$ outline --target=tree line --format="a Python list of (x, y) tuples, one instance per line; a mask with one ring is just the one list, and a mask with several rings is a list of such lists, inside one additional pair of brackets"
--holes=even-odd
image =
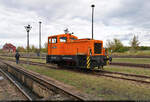
[[(29, 48), (29, 52), (39, 53), (37, 52), (39, 52), (39, 48), (38, 48), (33, 45), (32, 44)], [(20, 52), (26, 52), (27, 51), (27, 47), (25, 48), (22, 46), (18, 46), (16, 50)], [(41, 48), (41, 52), (46, 53), (47, 53), (47, 42), (46, 44), (45, 42), (44, 47)]]
[(139, 46), (140, 44), (140, 42), (137, 35), (136, 37), (134, 34), (133, 38), (129, 41), (129, 45), (131, 46), (124, 46), (123, 44), (119, 39), (115, 38), (111, 41), (109, 40), (107, 40), (106, 45), (109, 51), (112, 52), (121, 52), (130, 51), (128, 50), (136, 52), (138, 50), (150, 50), (150, 47), (143, 46)]

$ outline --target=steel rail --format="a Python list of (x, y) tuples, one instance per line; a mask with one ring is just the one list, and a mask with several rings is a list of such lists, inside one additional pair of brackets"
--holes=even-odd
[(52, 86), (60, 90), (68, 95), (69, 95), (73, 97), (78, 100), (83, 101), (87, 100), (82, 97), (78, 95), (72, 93), (72, 92), (65, 90), (59, 86), (54, 85), (56, 84), (51, 83), (48, 81), (41, 77), (40, 77), (34, 73), (28, 71), (23, 69), (24, 68), (17, 68), (5, 62), (1, 61), (2, 62), (12, 68), (20, 72), (24, 72), (23, 73), (31, 78), (40, 84), (45, 86), (45, 87), (49, 88), (48, 85)]
[(105, 71), (103, 69), (102, 72), (113, 74), (116, 74), (121, 75), (134, 77), (145, 78), (150, 78), (150, 76), (140, 75), (134, 74), (130, 74), (118, 72)]
[[(118, 79), (120, 79), (132, 81), (143, 83), (150, 84), (150, 82), (141, 80), (126, 78), (116, 76), (108, 75), (104, 75), (105, 73), (108, 74), (115, 74), (127, 76), (133, 77), (144, 78), (150, 78), (149, 76), (140, 75), (132, 74), (122, 73), (118, 72), (114, 72), (99, 70), (101, 71), (97, 70), (91, 70), (91, 73), (89, 74), (95, 75), (104, 76), (113, 78)], [(58, 66), (48, 65), (44, 63), (36, 62), (34, 62), (30, 61), (30, 64), (33, 65), (43, 66), (49, 68), (59, 69)], [(67, 70), (73, 71), (76, 71), (71, 69), (71, 70), (69, 68)], [(27, 61), (21, 61), (20, 62), (24, 63)], [(98, 73), (100, 72), (105, 72), (103, 73)], [(82, 70), (78, 70), (78, 72), (80, 71)], [(69, 67), (71, 68), (72, 67), (68, 66)], [(11, 59), (10, 61), (12, 61)], [(62, 69), (64, 69), (63, 67)], [(97, 73), (94, 73), (95, 72)]]
[[(112, 62), (111, 65), (124, 66), (128, 66), (134, 68), (135, 67), (139, 68), (143, 68), (150, 69), (150, 64), (143, 64), (129, 63), (124, 63), (116, 62)], [(40, 58), (36, 57), (30, 57), (30, 59), (45, 59), (46, 61), (46, 58), (44, 57)], [(0, 56), (13, 57), (13, 56), (0, 55)], [(27, 57), (21, 57), (24, 58), (29, 58)]]
[(15, 82), (17, 81), (14, 81), (8, 74), (7, 76), (7, 72), (6, 74), (1, 68), (0, 71), (1, 72), (5, 75), (5, 78), (6, 76), (8, 80), (9, 79), (14, 85), (15, 86), (16, 86), (23, 95), (30, 101), (32, 101), (32, 99), (20, 86)]
[(150, 69), (150, 64), (141, 64), (129, 63), (124, 63), (116, 62), (112, 62), (111, 65), (124, 66), (128, 66), (133, 68), (136, 67), (141, 68), (145, 68)]
[[(131, 81), (137, 82), (141, 83), (150, 84), (150, 82), (148, 81), (140, 80), (129, 78), (120, 77), (116, 76), (113, 76), (111, 72), (111, 74), (110, 73), (106, 73), (111, 75), (106, 75), (105, 76), (105, 72), (104, 74), (99, 73), (95, 73), (96, 75), (109, 77), (117, 79), (121, 79)], [(123, 73), (124, 74), (119, 74), (121, 75), (125, 74)], [(113, 74), (114, 74), (114, 73), (113, 72)], [(131, 76), (132, 76), (132, 75), (131, 74)], [(142, 78), (143, 78), (143, 77), (142, 76)]]
[[(150, 82), (141, 80), (126, 78), (120, 77), (109, 75), (104, 75), (105, 73), (108, 74), (114, 74), (124, 76), (135, 77), (139, 78), (143, 78), (150, 79), (150, 76), (140, 75), (134, 74), (130, 74), (118, 72), (114, 72), (99, 70), (91, 70), (92, 74), (91, 72), (92, 75), (97, 75), (109, 77), (117, 79), (120, 79), (132, 81), (143, 83), (150, 84)], [(32, 62), (31, 63), (31, 64), (36, 65), (38, 65), (50, 68), (51, 67), (59, 69), (58, 68), (57, 66), (53, 66), (45, 65), (44, 63)], [(95, 72), (97, 73), (92, 73)]]
[[(46, 59), (46, 57), (29, 57), (30, 59)], [(0, 56), (5, 57), (16, 57), (14, 56), (10, 56), (4, 55), (0, 55)], [(20, 57), (23, 58), (28, 58), (28, 57), (22, 56)]]

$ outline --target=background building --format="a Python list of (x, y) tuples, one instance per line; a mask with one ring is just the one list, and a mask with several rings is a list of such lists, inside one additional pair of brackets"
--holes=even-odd
[(10, 43), (6, 43), (3, 47), (3, 51), (6, 52), (16, 52), (16, 47)]

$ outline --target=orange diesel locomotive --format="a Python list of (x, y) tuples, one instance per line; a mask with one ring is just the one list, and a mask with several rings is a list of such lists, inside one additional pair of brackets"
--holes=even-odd
[(97, 67), (99, 68), (104, 66), (108, 60), (107, 56), (105, 56), (105, 51), (103, 47), (103, 41), (99, 40), (93, 40), (88, 38), (82, 39), (77, 39), (79, 38), (71, 34), (67, 33), (65, 34), (61, 34), (48, 37), (48, 54), (46, 57), (46, 62), (49, 63), (54, 63), (59, 65), (63, 65), (76, 66), (81, 68), (85, 68), (90, 69)]

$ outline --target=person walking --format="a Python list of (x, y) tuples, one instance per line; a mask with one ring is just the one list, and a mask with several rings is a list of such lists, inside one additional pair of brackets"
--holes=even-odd
[(18, 51), (17, 50), (15, 56), (16, 60), (16, 64), (20, 63), (19, 62), (19, 59), (20, 55)]

